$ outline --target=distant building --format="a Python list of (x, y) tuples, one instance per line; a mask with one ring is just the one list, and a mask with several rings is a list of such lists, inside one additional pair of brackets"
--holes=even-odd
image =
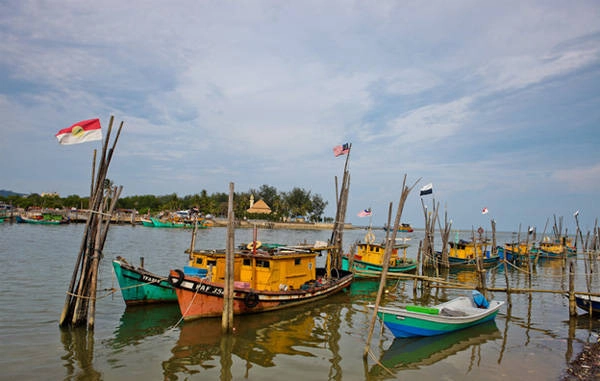
[(51, 192), (45, 193), (46, 192), (42, 193), (41, 192), (41, 197), (60, 197), (60, 195), (56, 192)]

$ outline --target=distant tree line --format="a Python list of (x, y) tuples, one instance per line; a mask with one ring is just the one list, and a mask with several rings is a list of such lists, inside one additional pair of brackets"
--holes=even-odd
[[(251, 189), (246, 192), (234, 192), (234, 211), (236, 218), (258, 218), (271, 221), (282, 221), (301, 216), (312, 222), (330, 222), (332, 218), (324, 218), (324, 211), (328, 203), (318, 194), (314, 194), (304, 189), (296, 187), (288, 192), (282, 192), (269, 185), (263, 185), (258, 189)], [(159, 196), (151, 195), (131, 196), (120, 198), (117, 202), (117, 208), (124, 209), (135, 209), (141, 214), (154, 214), (164, 211), (186, 210), (197, 207), (201, 213), (219, 216), (226, 216), (228, 209), (228, 193), (214, 193), (209, 196), (206, 190), (202, 190), (200, 194), (188, 195), (180, 198), (176, 193)], [(73, 208), (86, 209), (88, 204), (88, 197), (83, 197), (72, 195), (62, 198), (58, 196), (44, 196), (34, 193), (26, 196), (17, 195), (5, 196), (0, 196), (0, 201), (18, 208), (27, 209), (33, 207), (38, 207), (56, 209)], [(250, 214), (246, 211), (250, 206), (250, 198), (253, 194), (255, 202), (262, 199), (271, 209), (271, 214)]]

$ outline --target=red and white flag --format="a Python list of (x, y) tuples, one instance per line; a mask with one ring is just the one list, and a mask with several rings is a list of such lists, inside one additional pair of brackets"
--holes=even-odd
[(484, 207), (482, 210), (482, 214), (487, 214), (488, 213), (488, 209)]
[(371, 216), (372, 214), (371, 208), (368, 208), (363, 210), (356, 215), (359, 217), (364, 217)]
[(349, 143), (344, 143), (346, 144), (335, 146), (333, 149), (333, 150), (335, 157), (349, 153), (350, 147)]
[(62, 129), (55, 135), (59, 143), (63, 145), (75, 144), (92, 141), (102, 140), (101, 126), (99, 119), (91, 119), (78, 122), (67, 128)]

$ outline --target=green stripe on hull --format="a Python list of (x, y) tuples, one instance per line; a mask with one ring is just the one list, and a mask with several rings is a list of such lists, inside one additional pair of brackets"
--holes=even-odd
[(119, 261), (113, 261), (113, 266), (121, 291), (124, 300), (127, 305), (158, 303), (169, 303), (176, 302), (177, 298), (174, 289), (166, 279), (146, 272), (140, 272), (122, 267)]

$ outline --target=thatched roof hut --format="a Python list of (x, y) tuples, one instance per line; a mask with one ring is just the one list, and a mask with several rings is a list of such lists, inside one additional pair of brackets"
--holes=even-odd
[(257, 214), (270, 214), (271, 210), (269, 206), (261, 199), (251, 205), (251, 206), (247, 211), (248, 213)]

